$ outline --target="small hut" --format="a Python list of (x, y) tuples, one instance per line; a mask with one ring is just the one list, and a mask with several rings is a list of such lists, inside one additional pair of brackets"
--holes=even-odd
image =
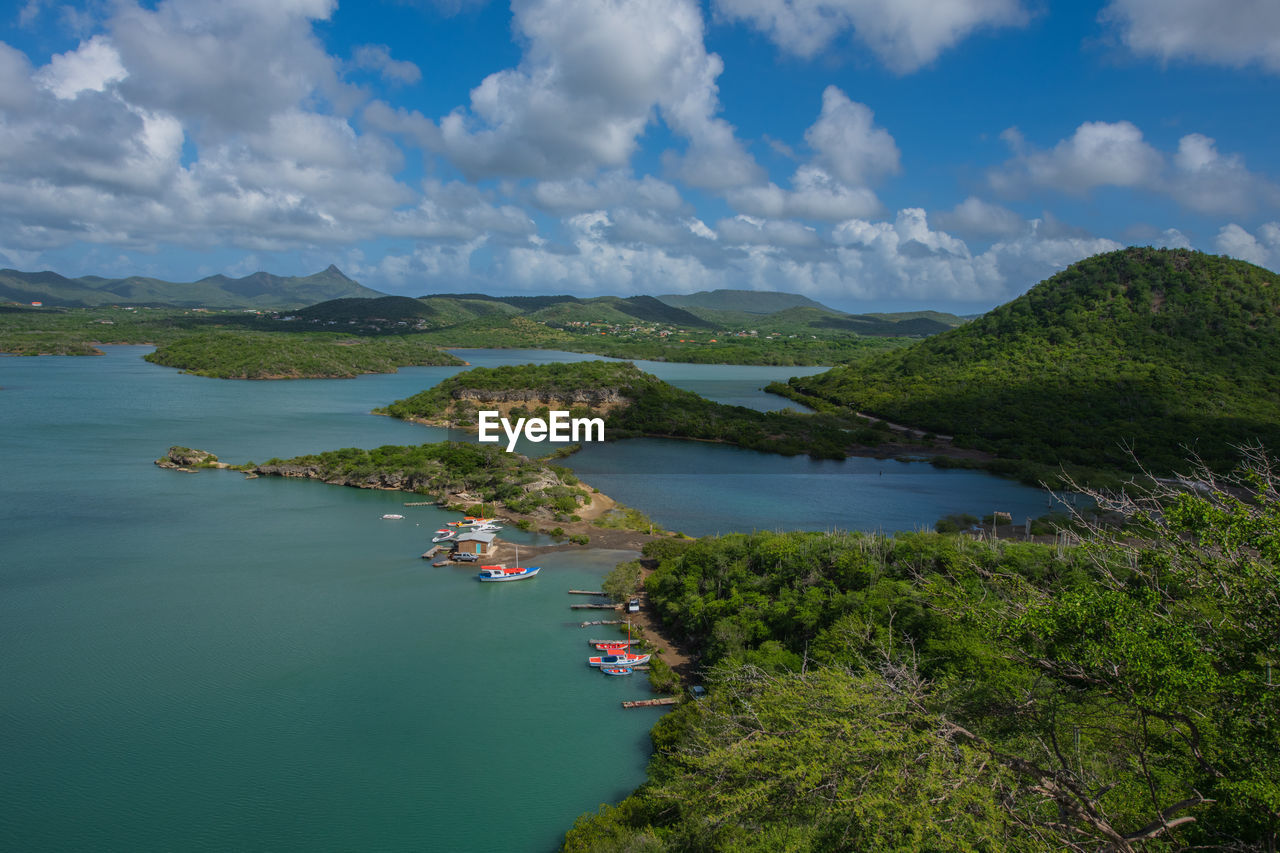
[(474, 554), (481, 557), (489, 555), (494, 549), (496, 534), (489, 532), (467, 532), (456, 537), (456, 552)]

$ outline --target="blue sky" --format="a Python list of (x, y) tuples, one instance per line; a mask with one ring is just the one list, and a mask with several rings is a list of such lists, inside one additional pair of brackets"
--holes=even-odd
[(1130, 244), (1189, 247), (1280, 268), (1280, 4), (1272, 0), (1112, 0), (1060, 3), (1032, 0), (527, 0), (365, 0), (166, 0), (156, 3), (27, 1), (0, 6), (0, 263), (19, 269), (190, 280), (214, 273), (308, 274), (333, 263), (371, 288), (407, 295), (478, 290), (493, 293), (654, 294), (726, 287), (794, 291), (848, 310), (987, 310), (1082, 257)]

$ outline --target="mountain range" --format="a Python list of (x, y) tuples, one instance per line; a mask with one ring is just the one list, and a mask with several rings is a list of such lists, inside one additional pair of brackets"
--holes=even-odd
[(331, 265), (323, 271), (304, 277), (283, 277), (260, 271), (238, 279), (219, 274), (188, 283), (171, 282), (149, 277), (136, 276), (114, 279), (97, 276), (67, 278), (51, 271), (30, 273), (9, 269), (0, 270), (0, 299), (23, 303), (40, 302), (47, 306), (80, 307), (148, 305), (161, 306), (223, 308), (297, 308), (336, 298), (372, 298), (384, 295), (350, 279), (335, 266)]

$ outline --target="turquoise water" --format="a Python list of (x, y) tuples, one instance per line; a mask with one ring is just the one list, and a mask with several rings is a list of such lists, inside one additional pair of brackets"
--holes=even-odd
[[(103, 358), (0, 358), (0, 850), (549, 850), (579, 814), (622, 797), (642, 780), (656, 709), (622, 711), (619, 700), (648, 695), (643, 679), (606, 679), (585, 666), (589, 630), (576, 627), (565, 590), (591, 586), (627, 552), (585, 551), (547, 556), (538, 579), (519, 584), (477, 584), (468, 569), (434, 569), (418, 557), (446, 515), (433, 507), (401, 508), (405, 496), (214, 471), (183, 475), (151, 465), (172, 443), (200, 447), (235, 462), (338, 448), (436, 440), (446, 432), (369, 415), (370, 409), (438, 382), (458, 368), (415, 368), (351, 380), (232, 382), (193, 377), (140, 361), (144, 347), (111, 347)], [(931, 523), (945, 506), (1008, 509), (1019, 494), (1031, 506), (1040, 493), (977, 474), (879, 462), (812, 463), (702, 444), (636, 441), (589, 447), (573, 461), (589, 482), (674, 528), (703, 533), (779, 526), (885, 528)], [(710, 382), (722, 396), (768, 403), (762, 369), (681, 366), (683, 382)], [(467, 351), (468, 360), (523, 363), (547, 354), (512, 351)], [(873, 495), (855, 514), (847, 506), (860, 489)], [(384, 512), (403, 512), (404, 521), (383, 521)]]

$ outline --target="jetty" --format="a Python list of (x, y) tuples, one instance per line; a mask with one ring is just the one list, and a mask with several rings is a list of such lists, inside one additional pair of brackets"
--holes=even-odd
[(592, 645), (601, 644), (624, 645), (628, 646), (641, 643), (642, 639), (622, 640), (589, 639), (587, 642)]
[(631, 708), (674, 705), (680, 702), (679, 697), (662, 697), (653, 699), (628, 701), (623, 701), (621, 704), (623, 708)]
[(592, 591), (571, 589), (567, 592), (570, 594), (584, 595), (603, 596), (607, 594), (602, 591)]
[(412, 501), (410, 502), (403, 502), (402, 506), (409, 507), (433, 506), (437, 505), (437, 501)]
[(581, 623), (579, 627), (583, 628), (592, 626), (607, 625), (611, 625), (624, 624), (624, 620), (598, 620), (594, 621), (586, 621)]
[(595, 609), (614, 610), (618, 609), (618, 605), (612, 604), (570, 604), (571, 609), (579, 610), (584, 609)]

